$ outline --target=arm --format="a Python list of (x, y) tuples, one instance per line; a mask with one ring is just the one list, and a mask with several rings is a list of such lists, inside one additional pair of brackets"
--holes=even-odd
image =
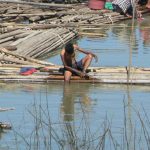
[(66, 66), (67, 65), (64, 57), (65, 51), (64, 49), (63, 49), (60, 54), (63, 65)]
[(90, 79), (89, 75), (86, 73), (84, 73), (74, 68), (67, 66), (64, 67), (64, 68), (74, 73), (75, 73), (81, 77), (81, 78)]
[(98, 59), (96, 55), (94, 53), (86, 51), (80, 48), (76, 45), (74, 45), (74, 48), (79, 51), (87, 55), (90, 54), (95, 58), (95, 59), (97, 63)]

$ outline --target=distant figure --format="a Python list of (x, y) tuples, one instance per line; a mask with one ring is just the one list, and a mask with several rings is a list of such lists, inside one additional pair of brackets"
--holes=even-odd
[[(68, 71), (67, 67), (73, 68), (74, 70), (78, 70), (82, 72), (83, 73), (79, 75), (82, 77), (84, 77), (86, 72), (86, 70), (89, 66), (91, 63), (93, 57), (97, 60), (97, 56), (94, 54), (90, 52), (88, 52), (80, 48), (76, 45), (73, 44), (73, 43), (70, 43), (66, 44), (66, 45), (64, 49), (62, 49), (60, 56), (61, 54), (61, 58), (64, 66), (64, 77), (65, 81), (70, 81), (70, 79), (72, 75), (73, 72), (69, 69)], [(87, 55), (79, 61), (76, 61), (76, 57), (75, 59), (76, 53), (77, 51), (81, 52)]]
[[(133, 9), (132, 5), (131, 0), (115, 0), (112, 2), (113, 10), (114, 11), (120, 13), (122, 15), (124, 15), (128, 17), (132, 18), (133, 14)], [(141, 15), (135, 8), (136, 12), (136, 15), (139, 17), (141, 17)]]

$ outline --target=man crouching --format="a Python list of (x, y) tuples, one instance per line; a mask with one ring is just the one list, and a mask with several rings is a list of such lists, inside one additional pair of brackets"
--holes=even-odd
[[(80, 48), (76, 45), (72, 43), (67, 43), (64, 49), (62, 49), (61, 54), (60, 53), (61, 57), (64, 67), (64, 80), (68, 82), (70, 81), (72, 74), (73, 73), (75, 73), (81, 76), (81, 77), (85, 77), (86, 73), (86, 70), (90, 65), (93, 58), (94, 57), (97, 62), (97, 56), (94, 54), (90, 52), (88, 52)], [(87, 55), (79, 61), (76, 61), (76, 53), (77, 51), (81, 52), (85, 54)], [(80, 71), (81, 71), (81, 73), (77, 73)]]

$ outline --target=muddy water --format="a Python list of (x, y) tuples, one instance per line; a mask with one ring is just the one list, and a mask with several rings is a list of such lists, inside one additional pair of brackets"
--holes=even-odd
[[(0, 133), (0, 149), (4, 150), (29, 149), (60, 149), (60, 145), (64, 145), (64, 149), (95, 149), (102, 145), (104, 149), (114, 149), (114, 147), (120, 149), (133, 149), (135, 145), (135, 149), (148, 149), (147, 140), (149, 128), (150, 104), (150, 86), (140, 86), (112, 85), (90, 84), (81, 84), (77, 83), (66, 85), (62, 83), (56, 83), (46, 85), (42, 84), (12, 84), (0, 84), (0, 107), (6, 108), (16, 108), (13, 110), (4, 112), (0, 112), (0, 121), (12, 123), (12, 130), (7, 130)], [(149, 17), (146, 17), (142, 22), (137, 22), (136, 28), (134, 30), (134, 40), (131, 40), (131, 22), (123, 22), (118, 25), (113, 24), (102, 28), (95, 32), (103, 33), (106, 37), (83, 37), (77, 40), (78, 45), (83, 48), (95, 52), (99, 58), (98, 63), (92, 62), (92, 66), (129, 66), (129, 53), (132, 48), (132, 66), (149, 67), (150, 63), (149, 59), (150, 55), (150, 38)], [(57, 64), (61, 64), (59, 56), (60, 55), (54, 54), (55, 55), (47, 60)], [(79, 54), (78, 56), (79, 60), (83, 56)]]

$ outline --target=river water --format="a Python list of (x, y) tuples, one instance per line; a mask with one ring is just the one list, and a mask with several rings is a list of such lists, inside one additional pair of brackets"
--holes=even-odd
[[(76, 83), (66, 84), (61, 83), (41, 84), (22, 84), (18, 83), (14, 84), (10, 84), (0, 83), (0, 107), (5, 108), (14, 108), (14, 110), (6, 111), (0, 113), (0, 121), (5, 122), (9, 122), (12, 126), (12, 130), (7, 130), (0, 132), (0, 150), (19, 150), (34, 149), (38, 150), (53, 149), (63, 149), (67, 150), (78, 149), (120, 149), (149, 149), (150, 144), (149, 141), (150, 122), (149, 118), (150, 114), (150, 86), (119, 85), (87, 84)], [(81, 37), (76, 41), (78, 45), (84, 49), (89, 50), (97, 54), (99, 60), (96, 64), (93, 60), (91, 66), (127, 66), (129, 65), (141, 67), (150, 67), (150, 16), (144, 16), (144, 20), (137, 22), (132, 34), (131, 21), (124, 21), (119, 24), (115, 24), (102, 26), (94, 32), (106, 35), (101, 37)], [(56, 64), (61, 64), (60, 58), (57, 52), (54, 55), (46, 60)], [(83, 55), (78, 54), (79, 60)]]

